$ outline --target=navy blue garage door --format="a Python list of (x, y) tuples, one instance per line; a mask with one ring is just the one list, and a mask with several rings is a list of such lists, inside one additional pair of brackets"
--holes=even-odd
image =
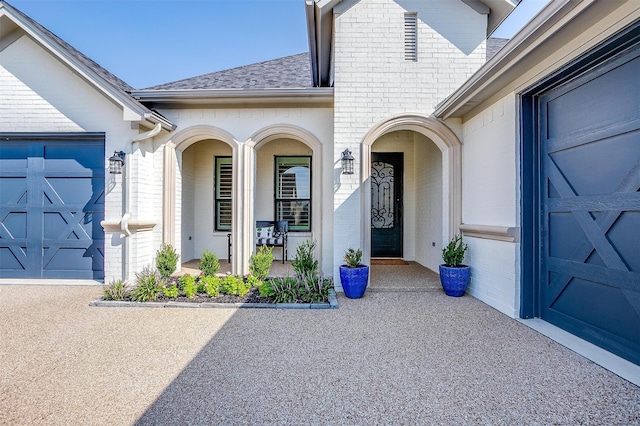
[(540, 314), (543, 319), (639, 364), (640, 358), (640, 50), (636, 47), (573, 80), (540, 95), (538, 104), (540, 168), (539, 192), (540, 200)]
[(104, 134), (35, 135), (31, 134), (0, 134), (0, 278), (59, 278), (104, 279), (104, 232), (100, 225), (104, 215), (104, 175), (105, 167)]

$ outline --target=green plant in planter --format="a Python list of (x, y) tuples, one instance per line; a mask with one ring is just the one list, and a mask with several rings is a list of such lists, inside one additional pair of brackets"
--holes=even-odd
[(346, 265), (350, 268), (355, 268), (360, 266), (362, 258), (362, 249), (356, 249), (350, 248), (345, 252), (344, 259)]
[(444, 264), (439, 265), (440, 280), (444, 291), (448, 296), (456, 297), (460, 297), (465, 294), (470, 281), (470, 267), (462, 264), (468, 247), (463, 241), (461, 235), (456, 235), (442, 251), (442, 256)]
[(447, 246), (442, 249), (442, 256), (445, 266), (452, 267), (457, 267), (461, 266), (465, 256), (466, 251), (468, 250), (468, 246), (464, 243), (461, 235), (456, 235), (448, 244)]
[(341, 265), (339, 269), (341, 285), (345, 294), (349, 298), (356, 299), (362, 297), (364, 294), (368, 284), (369, 272), (369, 266), (361, 264), (362, 256), (362, 250), (350, 248), (346, 250), (343, 258), (346, 264), (345, 265)]
[(156, 253), (156, 266), (162, 278), (167, 278), (176, 271), (177, 264), (179, 256), (173, 247), (169, 244), (163, 244), (160, 249)]

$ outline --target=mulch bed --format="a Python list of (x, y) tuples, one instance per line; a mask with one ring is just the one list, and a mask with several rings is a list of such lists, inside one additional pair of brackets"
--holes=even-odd
[(216, 297), (211, 297), (205, 294), (198, 293), (195, 297), (191, 298), (180, 296), (176, 298), (169, 298), (161, 294), (153, 302), (168, 302), (172, 301), (177, 302), (206, 303), (276, 303), (271, 297), (261, 297), (257, 288), (253, 288), (243, 297), (232, 295), (224, 295), (222, 294)]

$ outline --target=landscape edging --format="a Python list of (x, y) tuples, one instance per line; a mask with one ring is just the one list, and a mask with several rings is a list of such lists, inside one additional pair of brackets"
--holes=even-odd
[(304, 303), (226, 303), (201, 302), (199, 303), (168, 301), (170, 302), (144, 302), (118, 301), (97, 299), (90, 302), (88, 306), (101, 307), (138, 307), (161, 308), (221, 308), (225, 309), (236, 308), (280, 309), (338, 309), (338, 303), (335, 290), (329, 290), (328, 302)]

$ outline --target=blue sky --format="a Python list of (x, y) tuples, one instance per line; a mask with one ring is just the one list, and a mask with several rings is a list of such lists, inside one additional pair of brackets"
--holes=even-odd
[[(142, 88), (207, 73), (308, 51), (304, 4), (303, 0), (61, 0), (9, 0), (9, 3), (34, 19), (135, 88)], [(495, 36), (509, 38), (549, 0), (523, 0)]]

